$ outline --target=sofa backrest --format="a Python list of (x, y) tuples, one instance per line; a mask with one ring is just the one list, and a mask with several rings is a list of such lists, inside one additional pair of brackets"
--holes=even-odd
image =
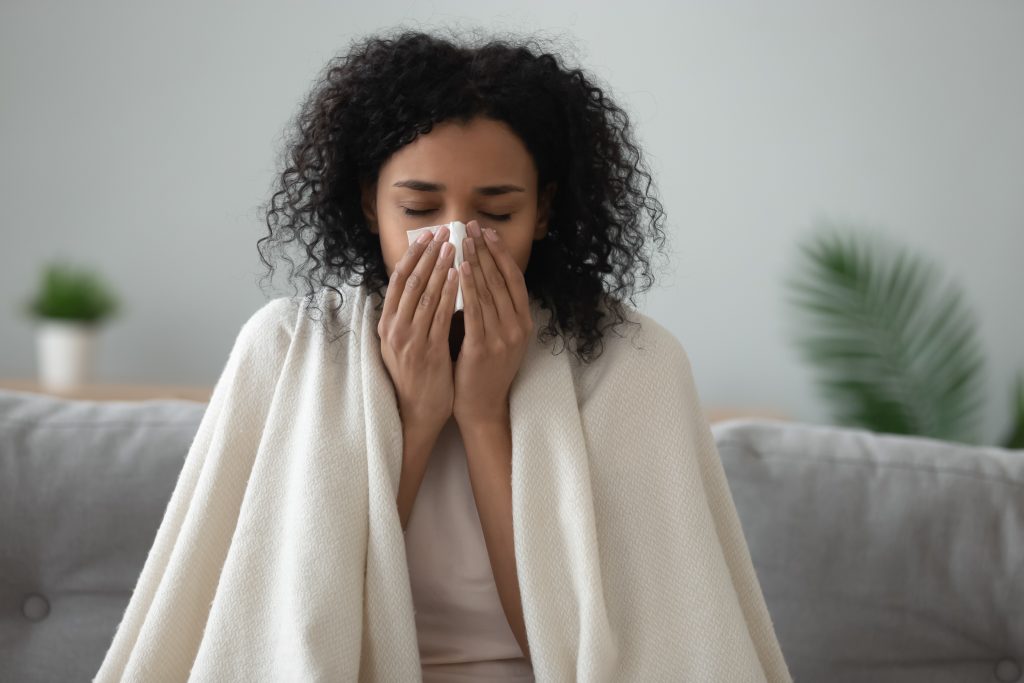
[(206, 403), (172, 400), (129, 402), (78, 401), (0, 389), (0, 682), (90, 681), (99, 668), (136, 583), (205, 408)]
[(794, 681), (846, 682), (927, 681), (931, 683), (1020, 680), (1024, 651), (1024, 451), (965, 445), (913, 436), (878, 434), (866, 430), (764, 420), (729, 420), (711, 426), (767, 605)]
[[(1020, 679), (1024, 640), (1024, 451), (967, 446), (919, 438), (772, 420), (735, 419), (711, 426), (777, 635), (795, 681), (929, 681), (1014, 681)], [(173, 399), (135, 402), (75, 401), (0, 389), (0, 682), (89, 681), (98, 669), (126, 607), (207, 404)]]

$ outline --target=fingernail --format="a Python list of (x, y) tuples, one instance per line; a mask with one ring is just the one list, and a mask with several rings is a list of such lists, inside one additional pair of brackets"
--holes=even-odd
[(417, 243), (422, 244), (432, 239), (433, 235), (428, 231), (421, 234), (417, 239)]
[(496, 242), (498, 238), (496, 231), (492, 228), (489, 228), (484, 231), (485, 238), (492, 242)]
[(465, 244), (465, 249), (467, 253), (471, 255), (475, 254), (475, 243), (473, 238), (468, 238)]
[(473, 236), (478, 237), (481, 235), (481, 230), (478, 223), (473, 219), (467, 226), (470, 232)]
[(447, 231), (448, 231), (447, 227), (442, 226), (442, 227), (438, 229), (434, 235), (434, 239), (438, 242), (447, 238)]

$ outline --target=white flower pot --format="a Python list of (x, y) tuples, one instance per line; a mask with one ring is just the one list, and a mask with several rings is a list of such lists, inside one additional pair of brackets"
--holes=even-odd
[(74, 389), (92, 380), (95, 362), (96, 326), (79, 322), (54, 319), (42, 319), (37, 322), (37, 352), (39, 380), (46, 389), (59, 391)]

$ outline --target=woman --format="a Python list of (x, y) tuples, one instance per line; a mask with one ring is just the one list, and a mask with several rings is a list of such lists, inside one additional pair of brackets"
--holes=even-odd
[[(366, 38), (329, 66), (304, 106), (267, 214), (264, 261), (269, 248), (299, 241), (305, 254), (306, 312), (279, 298), (261, 309), (242, 330), (189, 457), (200, 483), (201, 460), (247, 462), (230, 482), (241, 510), (217, 542), (199, 520), (199, 483), (178, 488), (100, 678), (157, 667), (144, 634), (159, 600), (196, 561), (172, 558), (201, 542), (211, 557), (187, 618), (191, 635), (178, 639), (176, 666), (199, 678), (238, 675), (362, 680), (789, 680), (681, 346), (665, 329), (624, 302), (653, 283), (649, 267), (663, 217), (625, 115), (580, 69), (566, 69), (554, 55), (502, 40), (472, 46), (416, 31)], [(322, 305), (321, 314), (356, 331), (352, 342), (335, 337), (343, 362), (332, 363), (302, 315)], [(340, 611), (296, 617), (291, 610), (332, 585), (349, 600)], [(260, 426), (248, 445), (217, 445), (230, 424)], [(331, 491), (307, 471), (333, 459), (344, 463)], [(449, 224), (468, 225), (458, 269)], [(639, 351), (615, 329), (626, 322), (643, 327)], [(279, 567), (320, 565), (317, 582)], [(281, 607), (290, 626), (268, 625), (270, 603)], [(314, 515), (352, 525), (344, 534), (307, 517)], [(344, 452), (312, 452), (306, 441), (335, 445)], [(267, 530), (289, 514), (298, 520), (285, 531)], [(548, 342), (558, 337), (571, 354), (560, 358)], [(396, 551), (395, 528), (404, 532), (404, 548)], [(330, 564), (338, 554), (353, 558), (350, 565)], [(328, 432), (333, 420), (346, 423), (345, 432)], [(239, 636), (236, 623), (258, 624)], [(465, 310), (454, 311), (460, 287)], [(307, 428), (281, 432), (297, 420)]]

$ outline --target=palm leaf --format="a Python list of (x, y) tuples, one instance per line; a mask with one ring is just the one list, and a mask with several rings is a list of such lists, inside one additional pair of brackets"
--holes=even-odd
[(1024, 449), (1024, 373), (1021, 373), (1017, 379), (1014, 391), (1013, 400), (1012, 418), (1014, 422), (1009, 433), (1002, 442), (1002, 447), (1010, 449)]
[(887, 245), (880, 236), (857, 233), (844, 235), (834, 230), (820, 233), (799, 246), (804, 257), (802, 276), (787, 281), (791, 296), (788, 301), (802, 313), (805, 333), (792, 341), (805, 360), (819, 369), (818, 386), (838, 423), (887, 433), (912, 434), (976, 444), (977, 415), (980, 408), (984, 363), (976, 333), (976, 325), (957, 285), (941, 287), (938, 268), (910, 252)]

